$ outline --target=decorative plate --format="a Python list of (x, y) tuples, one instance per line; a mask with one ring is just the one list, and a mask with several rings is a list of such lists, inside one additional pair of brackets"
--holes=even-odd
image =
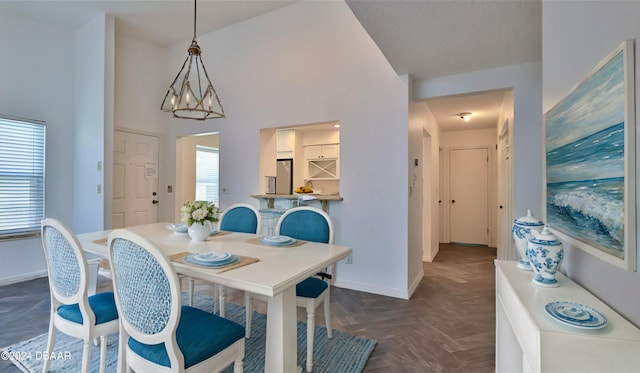
[(192, 254), (193, 258), (194, 259), (198, 261), (211, 263), (220, 262), (226, 260), (231, 257), (231, 254), (227, 252), (205, 252), (207, 253), (202, 253)]
[(184, 261), (187, 263), (203, 266), (210, 267), (220, 267), (236, 263), (240, 261), (240, 257), (235, 255), (231, 255), (226, 259), (218, 261), (204, 261), (198, 260), (195, 256), (200, 254), (192, 254), (184, 257)]
[(168, 227), (167, 228), (171, 230), (175, 233), (187, 233), (188, 231), (188, 226), (184, 224), (170, 224), (166, 226)]
[(265, 236), (260, 239), (261, 242), (268, 245), (280, 246), (283, 245), (290, 245), (296, 242), (297, 241), (293, 238), (286, 236), (282, 236), (274, 235), (272, 236)]
[(588, 329), (599, 329), (605, 327), (608, 322), (606, 318), (603, 314), (591, 307), (576, 303), (561, 301), (558, 301), (545, 304), (545, 312), (554, 319), (563, 323), (577, 328)]

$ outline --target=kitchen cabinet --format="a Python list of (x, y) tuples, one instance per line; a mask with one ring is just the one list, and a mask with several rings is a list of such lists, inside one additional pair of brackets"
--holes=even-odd
[(318, 145), (309, 145), (304, 147), (304, 153), (306, 161), (305, 174), (305, 180), (339, 180), (339, 144), (320, 144)]
[(294, 130), (289, 129), (285, 130), (276, 130), (276, 147), (277, 159), (290, 159), (294, 158), (295, 140), (295, 134)]
[(339, 158), (339, 144), (321, 144), (319, 145), (309, 145), (304, 147), (304, 153), (307, 160), (313, 159), (324, 158), (331, 158), (335, 159)]

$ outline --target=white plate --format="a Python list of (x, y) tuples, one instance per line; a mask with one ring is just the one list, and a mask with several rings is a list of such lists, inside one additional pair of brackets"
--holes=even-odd
[(183, 258), (186, 263), (194, 264), (202, 266), (211, 267), (221, 267), (236, 263), (240, 261), (240, 257), (236, 256), (237, 255), (232, 255), (226, 259), (219, 261), (213, 262), (205, 261), (201, 261), (194, 258), (194, 256), (199, 254), (192, 254)]
[(277, 244), (284, 244), (289, 242), (293, 240), (291, 237), (280, 235), (273, 235), (271, 236), (264, 236), (263, 239), (264, 242), (272, 243)]
[(187, 225), (183, 224), (170, 224), (166, 226), (168, 227), (167, 228), (171, 230), (175, 233), (187, 233), (188, 229)]
[(193, 254), (192, 257), (196, 261), (210, 263), (222, 262), (226, 260), (231, 257), (231, 254), (227, 252), (209, 252), (205, 253), (201, 253)]
[[(291, 245), (297, 242), (296, 239), (290, 237), (284, 236), (267, 236), (262, 238), (261, 237), (260, 242), (267, 245), (276, 246), (286, 246)], [(274, 238), (274, 237), (278, 237), (279, 238)]]
[(588, 329), (599, 329), (605, 327), (608, 322), (606, 318), (603, 314), (591, 307), (576, 303), (564, 301), (557, 301), (545, 304), (545, 312), (555, 320), (577, 328)]

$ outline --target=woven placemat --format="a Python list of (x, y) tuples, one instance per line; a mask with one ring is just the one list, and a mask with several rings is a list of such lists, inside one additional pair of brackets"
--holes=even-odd
[(208, 238), (215, 238), (221, 236), (227, 235), (232, 233), (234, 232), (228, 231), (218, 231), (216, 234), (208, 236), (210, 237)]
[[(213, 238), (226, 235), (233, 233), (234, 232), (228, 231), (220, 231), (214, 235), (211, 235), (210, 238)], [(108, 242), (108, 238), (104, 237), (106, 238), (95, 240), (92, 242), (105, 246), (106, 246)]]
[(105, 238), (92, 241), (95, 243), (98, 244), (105, 246), (106, 246), (108, 242), (108, 238), (106, 236)]
[(167, 256), (171, 261), (192, 266), (202, 268), (212, 269), (218, 271), (219, 273), (223, 272), (257, 262), (260, 259), (251, 257), (243, 256), (239, 256), (240, 260), (241, 261), (220, 267), (212, 267), (199, 265), (183, 261), (185, 257), (192, 254), (191, 252), (183, 252)]
[(261, 242), (261, 237), (256, 237), (258, 238), (252, 238), (247, 240), (246, 242), (248, 243), (255, 244), (268, 247), (293, 247), (300, 246), (306, 243), (308, 241), (300, 240), (296, 240), (296, 242), (292, 244), (284, 245), (271, 245)]

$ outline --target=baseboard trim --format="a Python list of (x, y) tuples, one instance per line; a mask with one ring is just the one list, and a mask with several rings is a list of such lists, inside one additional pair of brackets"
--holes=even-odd
[(409, 299), (408, 292), (396, 288), (376, 287), (360, 283), (352, 282), (348, 282), (336, 280), (332, 285), (337, 287), (342, 288), (359, 291), (380, 295), (403, 299)]
[(409, 287), (409, 298), (411, 297), (419, 285), (424, 276), (424, 270), (422, 267), (418, 274), (414, 279)]
[(434, 252), (433, 252), (429, 255), (423, 255), (423, 262), (432, 262), (436, 259), (435, 258), (439, 251), (439, 248), (437, 247)]
[(17, 275), (12, 277), (0, 278), (0, 286), (4, 286), (22, 282), (32, 280), (38, 278), (46, 277), (48, 274), (46, 270), (42, 271), (38, 271), (24, 274)]

